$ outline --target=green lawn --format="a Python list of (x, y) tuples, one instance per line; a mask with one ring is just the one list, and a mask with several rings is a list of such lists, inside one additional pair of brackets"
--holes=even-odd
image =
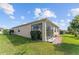
[(57, 55), (72, 54), (79, 54), (79, 39), (74, 37), (75, 36), (71, 35), (65, 34), (66, 35), (62, 35), (63, 41), (61, 42), (63, 42), (61, 46), (58, 47), (54, 45), (51, 43), (39, 41), (33, 41), (30, 39), (15, 35), (0, 35), (0, 54), (3, 55), (7, 54), (8, 55), (16, 55), (14, 54), (18, 55), (17, 54), (21, 55), (25, 54), (25, 55), (29, 54), (28, 55), (32, 54), (30, 55)]

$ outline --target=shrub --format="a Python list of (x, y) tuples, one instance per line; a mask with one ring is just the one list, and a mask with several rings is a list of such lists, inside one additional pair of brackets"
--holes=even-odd
[(9, 34), (8, 31), (8, 29), (4, 29), (3, 32), (3, 34)]
[(42, 39), (41, 32), (39, 31), (31, 31), (31, 36), (32, 40), (41, 40)]

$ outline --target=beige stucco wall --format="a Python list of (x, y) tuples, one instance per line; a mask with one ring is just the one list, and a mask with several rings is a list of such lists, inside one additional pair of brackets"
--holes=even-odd
[[(32, 36), (30, 35), (31, 29), (31, 24), (26, 25), (15, 28), (13, 28), (14, 32), (14, 34), (16, 34), (22, 36), (31, 38), (30, 37)], [(18, 28), (20, 31), (21, 32), (18, 32)]]
[[(31, 38), (30, 31), (31, 33), (31, 25), (35, 24), (42, 23), (42, 41), (47, 41), (47, 34), (46, 30), (47, 24), (50, 24), (50, 22), (44, 21), (38, 21), (40, 22), (35, 22), (31, 24), (29, 24), (22, 26), (14, 28), (13, 27), (14, 33), (15, 34), (22, 36)], [(54, 31), (53, 30), (54, 34), (60, 33), (57, 31), (55, 33), (55, 29), (53, 29)], [(56, 26), (52, 25), (50, 26), (57, 28)], [(20, 31), (21, 32), (18, 32), (18, 28)]]

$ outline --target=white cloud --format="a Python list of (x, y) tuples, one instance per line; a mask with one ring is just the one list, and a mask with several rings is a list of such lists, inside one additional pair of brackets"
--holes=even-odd
[(36, 18), (37, 17), (43, 18), (50, 17), (56, 18), (56, 16), (54, 12), (46, 8), (44, 8), (46, 9), (36, 8), (34, 12)]
[(59, 23), (59, 24), (61, 27), (65, 26), (67, 22), (64, 21), (66, 20), (61, 19)]
[(47, 9), (42, 12), (45, 14), (42, 14), (46, 17), (52, 17), (56, 18), (56, 16), (54, 12)]
[(39, 17), (42, 12), (40, 8), (36, 8), (34, 12), (35, 13), (35, 17)]
[(67, 22), (71, 22), (71, 19), (67, 19)]
[(5, 29), (9, 29), (8, 28), (6, 25), (0, 24), (0, 27)]
[(14, 14), (15, 11), (12, 5), (8, 3), (0, 3), (0, 7), (4, 12), (6, 14), (12, 19), (15, 19)]
[(25, 17), (23, 16), (21, 16), (21, 19), (25, 19)]
[(62, 19), (61, 18), (60, 23), (67, 23), (71, 22), (71, 19)]
[(74, 16), (79, 15), (79, 8), (73, 8), (75, 9), (71, 9), (69, 14), (72, 16)]
[(5, 13), (9, 15), (13, 15), (15, 11), (12, 5), (7, 3), (0, 3), (0, 8), (2, 8), (2, 9)]
[(15, 17), (11, 15), (9, 16), (11, 19), (15, 19)]
[(59, 23), (58, 21), (58, 24), (61, 30), (62, 29), (67, 29), (67, 28), (69, 25), (71, 21), (71, 19), (61, 19)]

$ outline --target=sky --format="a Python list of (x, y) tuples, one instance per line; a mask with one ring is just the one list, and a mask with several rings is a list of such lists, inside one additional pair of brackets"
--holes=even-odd
[(71, 4), (67, 3), (11, 3), (13, 4), (7, 3), (0, 3), (0, 27), (4, 28), (8, 28), (9, 29), (16, 26), (27, 23), (34, 21), (39, 20), (43, 18), (47, 18), (52, 22), (58, 25), (60, 29), (65, 30), (67, 30), (67, 28), (69, 25), (69, 24), (76, 15), (79, 15), (79, 4), (75, 3), (69, 3)]

